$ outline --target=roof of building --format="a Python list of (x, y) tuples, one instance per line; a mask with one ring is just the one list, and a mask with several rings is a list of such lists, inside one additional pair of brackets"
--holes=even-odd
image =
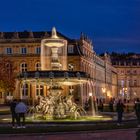
[[(47, 32), (43, 31), (26, 31), (26, 30), (22, 32), (0, 32), (0, 39), (20, 39), (35, 38), (35, 39), (38, 38), (39, 39), (40, 38), (41, 39), (46, 37), (50, 37), (51, 35), (51, 31), (45, 31)], [(59, 32), (57, 32), (58, 36), (61, 38), (68, 39), (66, 40), (71, 41), (74, 39), (71, 39), (65, 36)]]

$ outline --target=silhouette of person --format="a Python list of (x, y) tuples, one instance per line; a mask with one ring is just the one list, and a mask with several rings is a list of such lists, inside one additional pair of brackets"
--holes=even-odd
[(125, 106), (122, 101), (123, 100), (119, 100), (117, 104), (116, 109), (118, 117), (118, 121), (117, 125), (121, 125), (122, 121), (123, 114)]
[(17, 100), (15, 98), (10, 104), (10, 109), (12, 117), (12, 128), (16, 128), (17, 118), (17, 112), (16, 114), (15, 109), (17, 104)]
[[(16, 128), (25, 128), (25, 114), (27, 111), (27, 107), (24, 102), (21, 101), (23, 100), (19, 100), (19, 102), (16, 106), (15, 111), (17, 113), (18, 119), (18, 127)], [(22, 118), (22, 123), (21, 121)]]

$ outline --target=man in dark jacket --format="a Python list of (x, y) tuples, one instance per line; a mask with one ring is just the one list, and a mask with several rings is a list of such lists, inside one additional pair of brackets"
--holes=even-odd
[(118, 124), (116, 125), (121, 125), (122, 121), (123, 114), (125, 106), (121, 100), (119, 100), (117, 104), (116, 111), (117, 109), (118, 119)]
[(15, 128), (16, 128), (15, 122), (17, 122), (17, 115), (15, 111), (15, 108), (17, 104), (17, 100), (15, 99), (11, 102), (10, 107), (12, 118), (12, 127)]

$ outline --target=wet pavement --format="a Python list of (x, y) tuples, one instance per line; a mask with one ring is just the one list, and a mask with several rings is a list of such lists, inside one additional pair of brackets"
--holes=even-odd
[(86, 132), (78, 132), (62, 133), (53, 133), (37, 134), (21, 134), (16, 135), (16, 134), (5, 135), (1, 134), (0, 136), (0, 140), (136, 140), (136, 131), (139, 129), (135, 128), (131, 128), (133, 129), (112, 130), (106, 131), (102, 131)]

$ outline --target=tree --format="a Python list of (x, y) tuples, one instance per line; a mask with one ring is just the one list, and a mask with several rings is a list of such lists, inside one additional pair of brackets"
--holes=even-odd
[(12, 61), (11, 61), (6, 58), (0, 58), (0, 92), (13, 92), (15, 89), (16, 75), (14, 66)]

